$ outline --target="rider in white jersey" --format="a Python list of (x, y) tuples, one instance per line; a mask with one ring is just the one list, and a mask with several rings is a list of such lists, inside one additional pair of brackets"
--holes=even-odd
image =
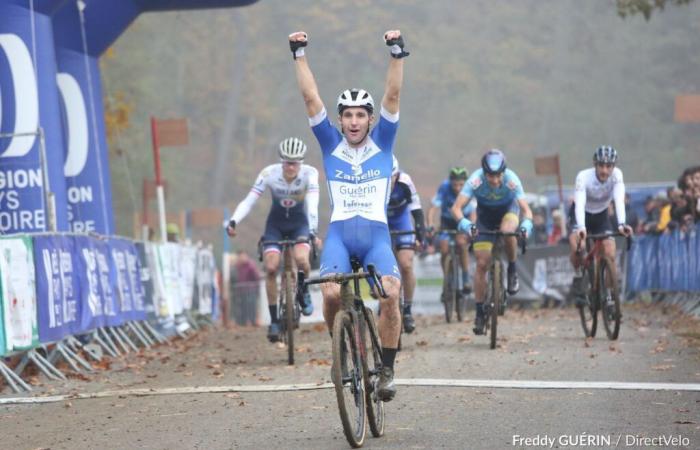
[[(576, 178), (574, 202), (569, 212), (569, 226), (570, 260), (576, 272), (572, 286), (575, 301), (577, 306), (583, 306), (586, 300), (585, 295), (582, 291), (582, 278), (579, 270), (581, 263), (576, 252), (579, 241), (585, 240), (587, 234), (601, 234), (612, 233), (613, 229), (608, 212), (609, 203), (614, 202), (619, 232), (626, 236), (632, 235), (632, 228), (626, 224), (626, 217), (624, 200), (625, 190), (622, 171), (616, 165), (618, 155), (616, 150), (609, 146), (601, 146), (596, 151), (593, 158), (594, 167), (579, 172)], [(611, 262), (610, 267), (615, 270), (614, 262), (616, 249), (615, 242), (612, 237), (603, 242), (604, 257)]]
[[(400, 274), (393, 254), (387, 222), (386, 208), (389, 199), (393, 146), (399, 121), (399, 98), (403, 77), (403, 57), (407, 56), (400, 31), (392, 30), (384, 33), (384, 40), (391, 48), (391, 56), (379, 118), (375, 119), (373, 99), (364, 89), (347, 90), (341, 93), (337, 101), (340, 131), (331, 124), (304, 52), (307, 44), (307, 35), (303, 32), (295, 32), (288, 37), (294, 58), (297, 79), (312, 129), (321, 147), (330, 196), (332, 213), (326, 242), (321, 259), (321, 275), (351, 272), (350, 257), (356, 257), (365, 268), (372, 263), (381, 275), (388, 298), (380, 300), (382, 313), (379, 318), (378, 326), (382, 347), (382, 367), (376, 393), (385, 401), (391, 400), (396, 392), (393, 367), (399, 340), (401, 321), (398, 303), (400, 284)], [(321, 285), (324, 301), (323, 312), (328, 328), (332, 328), (335, 315), (340, 308), (340, 286), (334, 283)], [(370, 132), (370, 126), (376, 119), (377, 125)]]
[[(272, 197), (272, 205), (266, 223), (263, 241), (297, 240), (299, 243), (294, 246), (294, 258), (298, 267), (308, 275), (310, 269), (308, 240), (310, 236), (314, 239), (317, 233), (319, 193), (318, 171), (313, 167), (302, 163), (307, 147), (299, 138), (288, 138), (280, 143), (279, 150), (281, 162), (267, 166), (261, 171), (247, 196), (236, 208), (228, 223), (227, 231), (230, 237), (236, 236), (236, 228), (247, 215), (266, 189), (270, 190)], [(266, 290), (271, 321), (268, 331), (268, 338), (272, 343), (279, 339), (280, 328), (276, 301), (278, 293), (277, 276), (281, 258), (281, 249), (279, 245), (265, 244), (264, 249), (264, 264), (266, 275)], [(305, 292), (302, 314), (309, 315), (314, 311), (308, 292)]]

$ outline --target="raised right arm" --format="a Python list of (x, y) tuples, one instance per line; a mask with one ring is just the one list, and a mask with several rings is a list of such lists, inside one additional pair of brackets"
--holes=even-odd
[(305, 104), (308, 117), (314, 117), (323, 110), (324, 106), (321, 100), (315, 80), (307, 61), (304, 50), (308, 42), (308, 37), (305, 32), (299, 31), (289, 35), (289, 41), (295, 62), (295, 69), (298, 85)]

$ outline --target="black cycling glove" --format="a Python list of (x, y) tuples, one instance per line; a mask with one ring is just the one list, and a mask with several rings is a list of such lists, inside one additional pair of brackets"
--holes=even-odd
[(410, 55), (410, 53), (404, 50), (404, 43), (403, 36), (398, 36), (400, 37), (394, 39), (386, 40), (386, 45), (391, 47), (391, 55), (393, 58), (400, 59)]

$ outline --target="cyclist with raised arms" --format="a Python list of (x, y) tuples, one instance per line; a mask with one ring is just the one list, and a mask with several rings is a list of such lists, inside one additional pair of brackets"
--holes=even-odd
[[(308, 274), (310, 270), (309, 255), (310, 251), (309, 238), (315, 239), (318, 247), (320, 241), (316, 238), (318, 223), (319, 186), (317, 169), (302, 162), (308, 147), (299, 139), (291, 136), (280, 143), (278, 151), (281, 162), (267, 166), (261, 171), (247, 196), (236, 208), (228, 223), (227, 234), (232, 237), (236, 236), (238, 226), (251, 210), (266, 188), (270, 189), (272, 196), (272, 205), (267, 220), (262, 241), (277, 241), (285, 239), (297, 240), (298, 244), (294, 246), (294, 259), (298, 268)], [(265, 245), (263, 250), (266, 279), (266, 291), (271, 322), (267, 336), (271, 342), (279, 341), (280, 327), (276, 300), (278, 295), (277, 276), (281, 258), (281, 248), (277, 245)], [(312, 314), (313, 307), (309, 293), (305, 291), (302, 313), (307, 316)]]
[[(577, 254), (577, 248), (579, 241), (585, 241), (587, 234), (604, 234), (613, 232), (613, 228), (608, 211), (610, 203), (614, 201), (619, 233), (629, 237), (633, 231), (631, 227), (626, 224), (625, 199), (625, 189), (622, 172), (616, 165), (618, 155), (616, 149), (610, 146), (601, 146), (595, 152), (593, 157), (594, 167), (580, 171), (576, 176), (574, 202), (569, 211), (569, 226), (570, 260), (576, 272), (572, 286), (576, 306), (584, 306), (586, 299), (585, 294), (582, 290), (582, 276), (580, 272), (581, 262)], [(615, 241), (612, 236), (603, 241), (603, 255), (609, 262), (609, 266), (614, 273), (616, 267), (614, 263), (616, 247)]]
[[(468, 180), (452, 208), (452, 214), (458, 222), (458, 230), (464, 233), (470, 233), (473, 222), (463, 216), (461, 208), (474, 197), (477, 201), (476, 222), (477, 231), (491, 231), (496, 230), (512, 233), (521, 228), (525, 230), (527, 237), (532, 231), (533, 226), (531, 209), (525, 199), (522, 183), (516, 173), (506, 167), (506, 159), (504, 153), (497, 149), (491, 149), (484, 154), (481, 161), (481, 168), (474, 172)], [(483, 304), (486, 298), (486, 276), (491, 260), (491, 250), (497, 236), (477, 234), (473, 246), (477, 264), (474, 285), (475, 292), (476, 314), (473, 332), (478, 335), (483, 334), (485, 322)], [(511, 296), (519, 290), (519, 285), (515, 262), (517, 258), (517, 239), (512, 236), (504, 238), (504, 248), (508, 260), (507, 271), (507, 291)], [(519, 213), (522, 218), (520, 222)]]
[(394, 155), (393, 160), (391, 183), (392, 187), (387, 209), (388, 225), (391, 232), (415, 231), (415, 234), (405, 234), (392, 236), (392, 241), (401, 274), (404, 301), (402, 322), (405, 332), (411, 334), (415, 329), (415, 322), (411, 310), (416, 281), (413, 269), (413, 261), (415, 254), (416, 243), (423, 244), (424, 240), (425, 224), (423, 211), (417, 191), (409, 174), (400, 170), (398, 161)]
[[(449, 247), (450, 239), (454, 238), (456, 246), (456, 251), (459, 256), (462, 270), (462, 278), (463, 292), (468, 295), (471, 291), (471, 286), (469, 280), (469, 256), (467, 244), (468, 236), (464, 234), (458, 234), (453, 237), (446, 233), (447, 229), (457, 231), (457, 221), (453, 218), (451, 210), (468, 177), (468, 171), (462, 167), (453, 167), (450, 171), (447, 179), (442, 182), (438, 188), (436, 195), (433, 197), (431, 207), (428, 213), (428, 229), (432, 230), (436, 222), (435, 218), (439, 210), (440, 229), (444, 231), (438, 235), (439, 249), (441, 256), (441, 265), (444, 277), (446, 273), (445, 261), (450, 251)], [(476, 220), (476, 201), (472, 201), (463, 204), (462, 211), (463, 216), (469, 218), (472, 222)]]
[[(305, 104), (310, 126), (321, 147), (331, 204), (331, 219), (321, 261), (320, 276), (351, 272), (350, 257), (357, 257), (365, 268), (372, 263), (379, 273), (388, 297), (380, 300), (382, 314), (378, 321), (378, 329), (382, 345), (382, 366), (377, 388), (378, 396), (385, 401), (391, 400), (396, 392), (393, 370), (400, 332), (401, 320), (398, 304), (400, 285), (400, 275), (392, 249), (388, 226), (386, 209), (389, 198), (393, 147), (398, 127), (399, 113), (399, 98), (403, 77), (403, 57), (407, 56), (400, 30), (391, 30), (384, 33), (384, 41), (392, 50), (379, 117), (375, 116), (375, 106), (371, 96), (365, 89), (349, 89), (342, 92), (336, 101), (340, 131), (331, 124), (305, 55), (308, 40), (305, 32), (295, 32), (289, 36), (290, 47), (294, 58), (297, 81)], [(335, 315), (340, 308), (340, 286), (334, 283), (327, 283), (321, 286), (324, 301), (323, 312), (328, 328), (332, 329)], [(369, 130), (376, 120), (376, 126)]]

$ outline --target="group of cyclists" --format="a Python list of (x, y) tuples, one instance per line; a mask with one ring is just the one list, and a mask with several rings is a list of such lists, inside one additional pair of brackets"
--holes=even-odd
[[(415, 330), (415, 323), (411, 309), (416, 280), (413, 271), (414, 252), (432, 238), (436, 238), (443, 261), (448, 253), (450, 240), (454, 238), (462, 270), (462, 291), (466, 294), (472, 291), (468, 268), (468, 242), (472, 238), (476, 267), (473, 282), (476, 311), (473, 330), (475, 334), (484, 334), (484, 301), (494, 236), (478, 233), (496, 230), (512, 233), (521, 230), (527, 237), (533, 229), (532, 212), (525, 198), (522, 182), (516, 173), (507, 166), (505, 153), (496, 149), (488, 150), (481, 159), (481, 166), (470, 175), (464, 167), (454, 167), (439, 187), (427, 215), (423, 213), (419, 196), (410, 175), (401, 170), (393, 149), (399, 123), (399, 103), (403, 77), (404, 58), (409, 55), (399, 29), (384, 33), (384, 41), (391, 48), (383, 98), (377, 108), (371, 95), (365, 89), (349, 89), (342, 92), (336, 102), (338, 128), (334, 126), (322, 101), (305, 53), (309, 41), (306, 33), (301, 31), (288, 35), (298, 86), (305, 105), (309, 124), (321, 150), (331, 209), (330, 223), (323, 244), (318, 235), (319, 178), (317, 169), (303, 163), (308, 148), (300, 139), (293, 137), (283, 140), (278, 149), (280, 162), (263, 168), (246, 197), (236, 208), (227, 225), (227, 233), (232, 237), (259, 197), (269, 188), (273, 200), (262, 238), (264, 242), (292, 239), (297, 241), (293, 251), (295, 264), (308, 275), (310, 242), (321, 248), (320, 276), (351, 272), (350, 257), (357, 258), (365, 268), (371, 263), (380, 274), (386, 297), (379, 298), (381, 311), (378, 327), (382, 348), (382, 366), (376, 392), (382, 400), (388, 401), (395, 397), (394, 364), (402, 325), (407, 334)], [(625, 222), (623, 173), (616, 166), (618, 156), (614, 147), (602, 146), (594, 152), (594, 167), (581, 171), (576, 178), (575, 201), (571, 208), (569, 220), (572, 265), (578, 271), (577, 243), (589, 233), (613, 232), (607, 212), (610, 201), (615, 202), (620, 234), (630, 235), (632, 230)], [(271, 321), (267, 334), (270, 341), (278, 341), (280, 328), (276, 303), (280, 248), (271, 244), (263, 248), (267, 296)], [(324, 318), (330, 331), (340, 306), (340, 287), (334, 283), (321, 284)], [(516, 267), (517, 243), (515, 236), (504, 239), (507, 261), (507, 292), (512, 295), (520, 289)], [(314, 312), (308, 291), (303, 293), (300, 308), (305, 316)], [(614, 259), (615, 241), (609, 238), (604, 244), (605, 257)], [(585, 301), (578, 276), (573, 283), (578, 306)], [(398, 307), (402, 293), (403, 311)]]

